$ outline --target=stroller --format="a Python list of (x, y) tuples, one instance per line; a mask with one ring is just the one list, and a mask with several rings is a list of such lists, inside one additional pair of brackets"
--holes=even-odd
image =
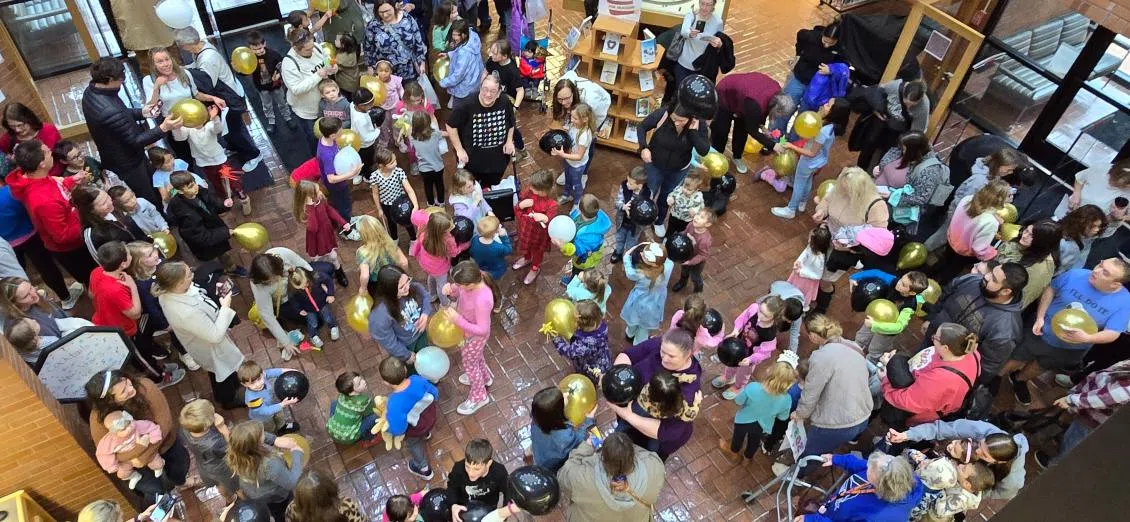
[(772, 488), (776, 487), (776, 513), (778, 522), (791, 522), (795, 515), (793, 496), (795, 485), (803, 489), (802, 497), (812, 492), (824, 498), (837, 491), (850, 474), (842, 474), (834, 480), (831, 488), (825, 489), (802, 480), (799, 476), (800, 472), (809, 464), (819, 465), (824, 459), (818, 455), (811, 455), (800, 459), (790, 466), (787, 471), (755, 491), (746, 491), (741, 494), (742, 500), (747, 504), (753, 504), (760, 497), (770, 492)]
[[(549, 53), (549, 37), (553, 29), (552, 10), (547, 10), (543, 13), (539, 12), (530, 12), (528, 18), (526, 10), (529, 6), (527, 2), (513, 2), (512, 6), (511, 21), (508, 38), (512, 48), (519, 54), (531, 41), (535, 43), (536, 48), (535, 55), (544, 62)], [(543, 76), (540, 87), (540, 96), (538, 110), (540, 114), (545, 114), (548, 109), (547, 102), (550, 92), (548, 83)], [(537, 38), (536, 33), (537, 20), (543, 15), (548, 18), (544, 38)], [(542, 68), (544, 72), (544, 64)]]

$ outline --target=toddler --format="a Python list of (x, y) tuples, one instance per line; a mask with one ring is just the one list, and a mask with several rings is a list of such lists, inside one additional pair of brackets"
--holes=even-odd
[(733, 436), (728, 446), (725, 440), (720, 440), (720, 447), (732, 458), (737, 458), (745, 442), (744, 458), (751, 460), (759, 448), (763, 436), (771, 433), (775, 421), (786, 421), (789, 416), (792, 402), (788, 390), (797, 382), (798, 376), (796, 366), (800, 363), (797, 353), (785, 351), (779, 356), (776, 363), (770, 368), (764, 382), (751, 381), (733, 400), (741, 407), (735, 415)]
[(540, 55), (537, 42), (532, 39), (524, 45), (521, 54), (521, 59), (518, 64), (520, 74), (523, 80), (527, 99), (537, 101), (541, 100), (540, 85), (545, 76), (545, 59)]
[(419, 516), (419, 506), (427, 491), (426, 489), (409, 495), (396, 494), (392, 496), (387, 500), (382, 518), (382, 522), (417, 522), (423, 519)]
[(128, 481), (129, 489), (134, 489), (142, 477), (136, 468), (147, 467), (154, 471), (155, 477), (161, 477), (164, 471), (165, 461), (157, 451), (162, 439), (160, 427), (154, 422), (143, 420), (136, 420), (126, 411), (115, 411), (106, 415), (103, 422), (108, 431), (97, 443), (96, 455), (101, 466), (109, 473), (115, 473), (119, 479)]
[[(573, 277), (584, 270), (592, 268), (598, 265), (603, 255), (603, 241), (605, 235), (611, 227), (611, 221), (606, 214), (600, 207), (599, 200), (590, 193), (582, 196), (578, 205), (570, 212), (569, 217), (574, 221), (576, 228), (576, 235), (570, 243), (559, 245), (564, 253), (571, 256), (572, 274), (561, 277), (561, 283), (567, 286)], [(556, 244), (560, 242), (556, 240), (552, 240)]]
[(461, 348), (462, 361), (466, 374), (459, 376), (459, 383), (470, 386), (469, 398), (457, 407), (457, 412), (462, 415), (471, 415), (489, 402), (490, 398), (486, 389), (493, 381), (485, 359), (485, 347), (491, 331), (491, 313), (494, 308), (496, 290), (492, 279), (483, 273), (474, 261), (468, 260), (460, 263), (451, 270), (451, 283), (444, 284), (441, 289), (442, 295), (456, 301), (456, 306), (436, 313), (444, 313), (463, 331), (466, 338)]
[(634, 285), (621, 309), (620, 317), (626, 322), (625, 336), (632, 344), (638, 344), (649, 338), (649, 332), (659, 328), (663, 318), (663, 312), (667, 296), (667, 286), (675, 264), (667, 258), (665, 249), (660, 243), (647, 242), (638, 244), (627, 251), (624, 260), (625, 275)]
[(905, 329), (918, 305), (925, 300), (919, 295), (929, 286), (929, 280), (922, 272), (916, 271), (908, 272), (897, 279), (892, 275), (877, 269), (871, 269), (858, 272), (849, 277), (849, 285), (853, 289), (858, 282), (870, 279), (878, 279), (891, 288), (885, 297), (893, 301), (900, 311), (898, 318), (894, 322), (884, 323), (875, 322), (869, 317), (865, 318), (854, 339), (863, 349), (870, 362), (877, 363), (882, 355), (895, 348), (894, 340)]
[(598, 384), (600, 376), (610, 368), (611, 362), (607, 324), (604, 320), (601, 308), (592, 300), (584, 300), (576, 303), (575, 310), (577, 327), (573, 337), (567, 340), (558, 333), (554, 333), (552, 341), (558, 353), (572, 362), (575, 373), (579, 373), (588, 377), (594, 384)]
[(305, 224), (306, 251), (309, 257), (316, 260), (327, 260), (335, 267), (334, 275), (337, 283), (343, 287), (348, 287), (348, 279), (343, 269), (338, 255), (336, 234), (338, 230), (349, 231), (351, 227), (327, 201), (319, 185), (310, 181), (300, 181), (295, 188), (294, 195), (293, 210), (296, 221)]
[(337, 118), (341, 123), (341, 128), (350, 128), (351, 124), (351, 113), (349, 100), (342, 96), (340, 88), (334, 79), (326, 78), (318, 82), (318, 88), (322, 98), (319, 104), (318, 118), (323, 118), (330, 117)]
[(812, 187), (814, 175), (828, 163), (829, 155), (835, 140), (835, 122), (846, 122), (850, 113), (849, 103), (843, 98), (832, 98), (816, 110), (824, 123), (817, 135), (809, 140), (802, 146), (786, 142), (775, 145), (774, 149), (778, 154), (791, 150), (799, 156), (793, 177), (793, 193), (786, 207), (772, 207), (771, 212), (774, 216), (785, 219), (793, 219), (797, 212), (804, 212)]
[(280, 402), (274, 395), (274, 380), (283, 373), (289, 371), (299, 371), (292, 369), (272, 368), (264, 370), (254, 361), (247, 360), (243, 362), (236, 372), (241, 384), (245, 388), (244, 398), (250, 420), (258, 421), (263, 424), (265, 431), (279, 435), (297, 432), (301, 426), (296, 422), (286, 420), (283, 409), (298, 402), (298, 398), (292, 397), (285, 398)]
[(348, 100), (352, 100), (355, 95), (359, 90), (360, 72), (358, 61), (360, 54), (360, 45), (350, 32), (341, 32), (335, 37), (334, 46), (336, 53), (333, 63), (337, 68), (334, 78), (338, 85), (342, 95)]
[(706, 303), (700, 293), (689, 295), (684, 301), (683, 307), (673, 313), (668, 331), (678, 328), (683, 330), (692, 335), (694, 339), (693, 353), (697, 358), (703, 348), (716, 348), (724, 338), (721, 326), (717, 334), (711, 334), (703, 324), (707, 311)]
[(452, 193), (448, 201), (452, 205), (454, 216), (463, 216), (476, 223), (485, 216), (493, 214), (489, 204), (485, 201), (481, 187), (470, 172), (464, 169), (457, 169), (453, 179)]
[(615, 238), (614, 251), (611, 257), (611, 263), (616, 264), (622, 261), (624, 249), (631, 248), (639, 241), (640, 230), (638, 225), (632, 222), (630, 215), (632, 204), (643, 199), (651, 199), (650, 191), (646, 187), (647, 176), (645, 168), (641, 166), (636, 166), (630, 171), (626, 179), (622, 181), (616, 193), (615, 203), (617, 227)]
[(916, 467), (916, 473), (921, 479), (927, 491), (911, 513), (910, 521), (924, 520), (933, 522), (954, 520), (955, 515), (978, 508), (984, 491), (990, 490), (996, 483), (993, 471), (982, 462), (960, 463), (944, 456), (930, 460), (922, 451), (910, 449), (904, 454)]
[(205, 176), (216, 195), (222, 198), (226, 207), (231, 207), (233, 198), (239, 201), (243, 216), (251, 215), (251, 203), (249, 198), (242, 190), (241, 178), (242, 172), (234, 170), (228, 163), (227, 153), (218, 141), (224, 127), (220, 117), (220, 109), (213, 104), (209, 108), (209, 121), (200, 128), (181, 127), (173, 130), (174, 139), (181, 141), (187, 140), (194, 160), (204, 171)]
[(551, 155), (564, 159), (565, 187), (565, 194), (558, 199), (558, 204), (563, 205), (575, 201), (580, 202), (583, 191), (583, 177), (586, 173), (588, 162), (596, 131), (597, 124), (591, 107), (584, 103), (579, 103), (572, 108), (570, 115), (570, 123), (567, 127), (573, 146), (569, 151), (559, 148), (551, 150)]
[(283, 87), (280, 68), (283, 58), (278, 52), (267, 47), (264, 36), (258, 30), (253, 30), (247, 33), (248, 46), (259, 59), (256, 68), (250, 75), (259, 97), (267, 123), (266, 130), (268, 134), (274, 134), (276, 129), (276, 109), (290, 129), (296, 129), (297, 124), (291, 113), (289, 105), (286, 100), (286, 91)]
[(529, 187), (522, 194), (515, 210), (518, 227), (518, 244), (521, 257), (511, 266), (516, 271), (528, 265), (531, 267), (523, 282), (527, 285), (532, 284), (539, 272), (544, 255), (550, 243), (547, 227), (551, 217), (557, 215), (557, 202), (550, 196), (554, 181), (549, 170), (542, 169), (533, 173), (528, 181)]
[(695, 169), (688, 173), (679, 187), (668, 195), (667, 203), (670, 208), (667, 229), (669, 234), (683, 232), (698, 211), (704, 208), (704, 200), (701, 190), (704, 187), (707, 175), (703, 169)]
[(64, 166), (63, 177), (69, 177), (82, 173), (86, 174), (90, 183), (104, 191), (114, 186), (124, 186), (124, 182), (113, 172), (102, 168), (101, 163), (96, 159), (85, 154), (72, 140), (60, 140), (54, 147), (52, 155), (55, 160)]
[(140, 199), (128, 188), (124, 186), (111, 186), (107, 192), (113, 201), (116, 210), (130, 217), (139, 228), (146, 234), (152, 234), (158, 232), (169, 233), (169, 227), (159, 210), (148, 200)]
[[(411, 132), (408, 141), (410, 145), (410, 158), (416, 158), (412, 164), (413, 172), (422, 175), (426, 199), (430, 207), (442, 207), (445, 196), (444, 175), (444, 163), (443, 156), (448, 149), (446, 139), (446, 131), (441, 131), (435, 121), (434, 117), (423, 111), (407, 112), (404, 118), (410, 118)], [(456, 183), (458, 183), (460, 169), (456, 174)]]
[(448, 272), (451, 267), (451, 259), (467, 248), (471, 244), (457, 245), (451, 233), (454, 227), (451, 217), (444, 212), (429, 212), (418, 210), (412, 212), (412, 224), (423, 229), (418, 240), (410, 245), (409, 255), (416, 258), (424, 272), (428, 274), (428, 292), (433, 296), (437, 296), (443, 306), (450, 303), (447, 294), (440, 291), (446, 286)]
[(290, 285), (292, 290), (291, 301), (295, 303), (299, 311), (299, 315), (305, 318), (308, 337), (315, 348), (320, 349), (324, 343), (318, 334), (320, 324), (324, 324), (330, 327), (330, 337), (332, 341), (340, 340), (340, 332), (331, 307), (335, 300), (333, 282), (321, 272), (316, 271), (308, 272), (302, 269), (294, 269), (290, 275)]
[(715, 378), (711, 384), (716, 388), (730, 387), (722, 394), (726, 400), (733, 400), (748, 383), (753, 367), (768, 358), (776, 349), (776, 338), (784, 309), (784, 301), (775, 295), (771, 295), (758, 302), (752, 304), (734, 321), (734, 328), (729, 335), (743, 341), (749, 355), (741, 360), (738, 367), (727, 367), (723, 375)]
[(594, 267), (583, 271), (571, 280), (566, 288), (565, 296), (576, 303), (586, 300), (593, 300), (600, 308), (602, 315), (606, 312), (607, 301), (612, 291), (605, 275)]
[(377, 423), (377, 416), (373, 409), (374, 399), (368, 391), (366, 380), (357, 372), (345, 371), (336, 378), (335, 387), (339, 393), (337, 399), (332, 402), (326, 428), (332, 440), (337, 444), (350, 445), (362, 440), (362, 447), (367, 447), (377, 440), (371, 430)]
[(692, 258), (682, 263), (678, 281), (673, 285), (672, 290), (678, 292), (684, 289), (689, 278), (693, 283), (695, 293), (702, 293), (704, 286), (703, 273), (706, 259), (709, 255), (712, 244), (712, 237), (708, 230), (716, 222), (717, 216), (713, 210), (708, 208), (700, 208), (694, 215), (690, 228), (685, 230), (686, 235), (690, 238), (694, 246)]
[(417, 238), (417, 232), (415, 222), (405, 223), (398, 223), (393, 219), (397, 214), (394, 207), (399, 204), (405, 199), (409, 201), (414, 211), (419, 208), (417, 197), (404, 171), (397, 166), (395, 155), (388, 148), (378, 147), (374, 155), (375, 169), (369, 177), (370, 188), (373, 200), (379, 210), (378, 217), (386, 222), (389, 235), (394, 241), (398, 240), (398, 225), (405, 228), (411, 241), (415, 242)]
[(495, 280), (499, 279), (505, 274), (507, 267), (507, 256), (511, 255), (512, 249), (510, 239), (505, 229), (501, 225), (497, 217), (490, 215), (479, 220), (476, 226), (476, 235), (471, 242), (469, 250), (472, 259)]
[(316, 20), (312, 20), (308, 13), (304, 10), (293, 10), (288, 15), (286, 19), (289, 26), (286, 33), (289, 35), (291, 31), (299, 29), (307, 30), (310, 34), (314, 35), (315, 41), (319, 43), (323, 41), (322, 30), (323, 26), (330, 21), (333, 14), (331, 10), (324, 13)]
[(531, 404), (530, 413), (531, 418), (530, 435), (531, 446), (530, 451), (534, 464), (555, 473), (564, 465), (571, 451), (584, 442), (588, 437), (589, 430), (595, 427), (594, 413), (595, 408), (580, 426), (574, 426), (565, 415), (565, 397), (557, 387), (548, 387), (537, 392), (534, 396)]
[(818, 226), (810, 232), (807, 246), (793, 263), (792, 270), (786, 281), (802, 292), (806, 310), (810, 306), (817, 296), (824, 271), (825, 259), (831, 247), (831, 234), (826, 226)]
[(168, 150), (158, 146), (147, 148), (146, 154), (150, 165), (154, 171), (152, 177), (152, 185), (159, 193), (166, 208), (174, 192), (170, 179), (173, 172), (183, 171), (190, 173), (197, 186), (206, 189), (210, 188), (207, 182), (197, 174), (189, 172), (189, 165), (183, 160), (178, 159)]

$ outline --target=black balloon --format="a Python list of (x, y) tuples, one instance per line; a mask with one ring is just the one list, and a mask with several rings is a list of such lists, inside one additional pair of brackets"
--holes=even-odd
[(462, 522), (481, 522), (488, 515), (494, 511), (492, 507), (477, 501), (470, 501), (466, 506), (466, 510), (461, 513), (460, 516)]
[(567, 152), (571, 149), (573, 145), (571, 137), (566, 131), (557, 129), (546, 132), (539, 140), (539, 148), (548, 155), (554, 149), (560, 148)]
[(517, 506), (535, 516), (547, 514), (556, 506), (560, 498), (560, 489), (555, 474), (544, 468), (534, 465), (527, 465), (519, 468), (510, 473), (507, 486), (509, 497)]
[(388, 224), (390, 228), (395, 223), (406, 227), (411, 226), (411, 215), (414, 209), (410, 200), (406, 197), (402, 197), (392, 205), (390, 218), (393, 222)]
[(724, 327), (724, 320), (720, 313), (715, 308), (708, 308), (703, 318), (702, 326), (706, 328), (711, 335), (716, 335), (721, 332)]
[(884, 298), (888, 295), (890, 288), (888, 284), (877, 278), (866, 278), (858, 281), (851, 295), (851, 303), (852, 309), (856, 312), (861, 312), (865, 311), (869, 303), (877, 299)]
[(741, 360), (749, 356), (748, 350), (744, 341), (734, 337), (728, 337), (721, 342), (717, 349), (717, 354), (720, 361), (725, 365), (729, 367), (738, 367)]
[(624, 406), (636, 399), (643, 386), (642, 378), (639, 372), (631, 366), (626, 364), (619, 364), (611, 367), (603, 376), (601, 380), (601, 389), (605, 399), (614, 404)]
[(629, 216), (631, 222), (638, 226), (647, 226), (653, 224), (658, 216), (658, 209), (656, 203), (648, 199), (637, 199), (632, 201)]
[(379, 127), (382, 125), (386, 117), (386, 112), (384, 108), (378, 107), (373, 107), (367, 112), (374, 126)]
[(469, 218), (465, 216), (456, 216), (453, 225), (454, 227), (451, 233), (457, 244), (464, 244), (471, 241), (475, 228), (474, 222)]
[(892, 233), (894, 241), (893, 244), (892, 252), (897, 254), (901, 247), (911, 240), (911, 237), (905, 224), (899, 223), (892, 221), (888, 228)]
[(451, 519), (451, 507), (453, 502), (449, 493), (445, 488), (437, 488), (429, 491), (424, 495), (419, 506), (419, 513), (425, 522), (449, 522)]
[(726, 174), (719, 178), (718, 188), (721, 193), (727, 195), (732, 195), (736, 189), (736, 178), (732, 175)]
[(274, 392), (276, 397), (280, 400), (288, 398), (296, 398), (300, 400), (304, 399), (307, 395), (309, 390), (309, 382), (306, 376), (302, 373), (298, 371), (286, 371), (274, 380)]
[(704, 76), (699, 74), (695, 74), (685, 78), (679, 86), (677, 99), (679, 104), (690, 111), (696, 117), (707, 120), (713, 119), (718, 107), (718, 98), (714, 83)]
[(692, 258), (694, 254), (694, 245), (688, 236), (684, 233), (676, 233), (667, 236), (666, 243), (667, 257), (672, 261), (678, 263), (684, 262)]
[(227, 513), (223, 522), (272, 522), (271, 513), (268, 507), (263, 503), (241, 499), (236, 501), (234, 505)]

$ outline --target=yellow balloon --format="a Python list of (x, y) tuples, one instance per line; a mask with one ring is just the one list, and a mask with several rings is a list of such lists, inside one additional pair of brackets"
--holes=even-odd
[(344, 148), (347, 146), (352, 147), (359, 152), (362, 147), (361, 137), (357, 131), (350, 129), (342, 129), (338, 134), (336, 141), (337, 146), (340, 148)]
[(1061, 340), (1068, 342), (1064, 338), (1066, 333), (1064, 328), (1069, 328), (1081, 330), (1088, 334), (1095, 334), (1099, 330), (1095, 321), (1085, 310), (1067, 307), (1061, 310), (1052, 316), (1051, 325), (1054, 334)]
[[(925, 302), (929, 304), (936, 304), (941, 295), (941, 288), (938, 282), (932, 279), (928, 279), (928, 287), (921, 294)], [(915, 315), (918, 317), (924, 317), (927, 315), (921, 304), (919, 304), (916, 310)]]
[[(311, 447), (308, 440), (303, 436), (296, 433), (292, 433), (278, 437), (293, 440), (303, 453), (303, 462), (308, 462), (311, 457)], [(287, 467), (291, 468), (293, 464), (291, 451), (287, 450), (282, 450), (282, 457), (286, 463)]]
[(339, 0), (310, 0), (309, 7), (315, 10), (323, 13), (331, 11), (336, 11), (340, 5)]
[(794, 123), (794, 130), (796, 134), (802, 138), (811, 139), (818, 135), (823, 125), (822, 118), (815, 111), (805, 111), (798, 115)]
[(257, 223), (244, 223), (236, 227), (232, 230), (231, 237), (243, 248), (251, 252), (257, 252), (263, 250), (269, 244), (269, 236), (265, 228), (261, 225)]
[(314, 121), (313, 126), (313, 131), (316, 137), (320, 139), (321, 137), (322, 139), (322, 134), (320, 128), (320, 124), (321, 118), (318, 118)]
[(397, 130), (400, 136), (410, 136), (411, 130), (411, 124), (408, 117), (405, 116), (395, 120), (394, 126)]
[(448, 75), (450, 67), (450, 60), (445, 57), (437, 58), (433, 64), (432, 70), (433, 78), (437, 81), (441, 80)]
[(241, 46), (232, 50), (231, 63), (232, 67), (237, 73), (246, 75), (254, 72), (258, 64), (258, 58), (250, 48)]
[(1014, 223), (1005, 223), (1001, 225), (997, 235), (1002, 241), (1010, 241), (1018, 237), (1021, 231), (1021, 226)]
[(337, 53), (337, 49), (332, 42), (323, 42), (319, 44), (324, 55), (325, 54), (329, 61), (332, 62), (336, 61)]
[(791, 150), (774, 155), (771, 163), (774, 171), (781, 177), (786, 177), (794, 174), (798, 159), (797, 154)]
[(168, 232), (159, 231), (150, 234), (154, 244), (161, 252), (165, 259), (169, 259), (176, 255), (177, 249), (177, 243), (174, 237)]
[(1002, 219), (1004, 224), (1009, 224), (1016, 223), (1018, 216), (1018, 211), (1014, 204), (1008, 203), (1003, 208), (999, 209), (994, 213)]
[(350, 327), (359, 333), (364, 334), (368, 332), (368, 321), (374, 302), (370, 296), (366, 295), (355, 295), (345, 302), (346, 320)]
[(836, 185), (836, 181), (832, 179), (829, 179), (822, 182), (817, 188), (815, 192), (815, 199), (819, 201), (824, 199), (834, 191)]
[(909, 242), (900, 249), (897, 264), (898, 270), (911, 270), (916, 269), (924, 265), (927, 259), (928, 251), (924, 244), (919, 242)]
[(723, 155), (716, 151), (712, 151), (703, 157), (701, 162), (703, 166), (712, 178), (719, 178), (726, 174), (729, 170), (729, 160)]
[(584, 421), (588, 412), (592, 410), (596, 403), (597, 397), (595, 387), (589, 378), (581, 374), (570, 374), (561, 380), (558, 386), (565, 398), (565, 414), (569, 421), (579, 427)]
[(452, 321), (448, 317), (446, 313), (441, 311), (434, 314), (429, 318), (426, 330), (428, 339), (431, 344), (446, 349), (454, 348), (462, 344), (464, 340), (464, 332)]
[(572, 337), (575, 332), (577, 327), (575, 305), (571, 300), (564, 298), (556, 298), (547, 303), (544, 316), (544, 321), (551, 323), (555, 331), (563, 338), (568, 339)]
[(262, 328), (261, 321), (261, 317), (258, 310), (257, 303), (253, 303), (248, 312), (247, 319), (258, 327)]
[(367, 89), (373, 94), (374, 98), (373, 102), (374, 106), (380, 106), (386, 98), (387, 94), (387, 87), (385, 83), (379, 80), (376, 76), (370, 75), (362, 75), (360, 78), (360, 86)]
[(193, 128), (199, 128), (205, 125), (209, 119), (208, 111), (202, 102), (193, 98), (187, 98), (177, 102), (170, 108), (169, 117), (181, 117), (184, 127)]
[(898, 307), (892, 302), (886, 299), (877, 299), (868, 304), (866, 311), (866, 316), (875, 322), (893, 322), (898, 319), (899, 311)]
[(744, 155), (752, 155), (760, 153), (764, 146), (760, 141), (753, 139), (749, 139), (746, 143), (744, 150)]

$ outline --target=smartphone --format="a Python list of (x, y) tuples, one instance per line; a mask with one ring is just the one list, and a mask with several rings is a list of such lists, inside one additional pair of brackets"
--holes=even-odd
[(694, 29), (701, 33), (705, 28), (706, 21), (704, 20), (700, 20), (695, 22)]
[(604, 437), (599, 430), (595, 426), (589, 430), (589, 439), (594, 449), (599, 450), (602, 446)]
[(163, 522), (170, 517), (178, 500), (176, 496), (172, 494), (167, 494), (159, 497), (155, 508), (150, 516), (150, 520), (157, 522)]
[(216, 284), (216, 296), (221, 297), (228, 295), (232, 291), (233, 283), (230, 279), (222, 278)]

